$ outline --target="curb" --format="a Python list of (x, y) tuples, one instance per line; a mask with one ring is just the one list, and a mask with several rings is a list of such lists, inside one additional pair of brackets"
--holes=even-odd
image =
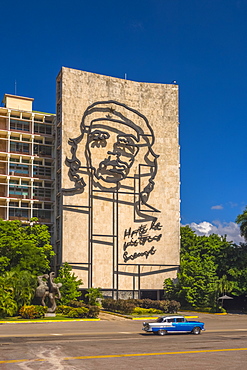
[[(228, 313), (227, 312), (223, 313), (217, 313), (207, 312), (199, 311), (195, 311), (195, 313), (202, 314), (218, 315), (227, 315)], [(186, 311), (182, 311), (182, 312), (186, 312)], [(190, 311), (188, 311), (188, 312), (192, 312)]]
[(95, 321), (100, 321), (99, 317), (98, 319), (82, 319), (64, 320), (40, 320), (16, 321), (0, 321), (0, 324), (24, 324), (41, 323), (51, 323), (68, 322), (78, 322)]

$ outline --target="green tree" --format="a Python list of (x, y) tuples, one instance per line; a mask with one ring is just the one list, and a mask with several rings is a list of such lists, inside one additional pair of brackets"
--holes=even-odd
[[(218, 291), (220, 282), (227, 280), (230, 287), (237, 288), (237, 272), (239, 272), (240, 264), (235, 266), (236, 270), (232, 271), (233, 267), (231, 257), (235, 254), (236, 259), (237, 247), (232, 243), (227, 241), (225, 236), (219, 236), (215, 234), (208, 236), (198, 236), (191, 230), (189, 226), (181, 227), (181, 258), (180, 269), (178, 275), (178, 281), (175, 283), (165, 281), (165, 294), (169, 294), (171, 298), (179, 300), (184, 307), (215, 307), (217, 303)], [(242, 259), (244, 254), (240, 253)], [(222, 276), (226, 276), (222, 281)], [(235, 272), (235, 279), (233, 276)]]
[(164, 280), (163, 289), (164, 287), (164, 298), (168, 300), (170, 300), (174, 299), (177, 295), (177, 289), (176, 285), (172, 279), (170, 278), (168, 278)]
[(240, 230), (241, 236), (243, 236), (246, 242), (247, 240), (247, 205), (246, 207), (242, 214), (238, 215), (236, 219), (236, 224), (237, 222), (240, 226)]
[(29, 305), (32, 300), (34, 296), (35, 292), (37, 278), (28, 271), (22, 271), (14, 268), (10, 271), (8, 271), (0, 277), (0, 315), (4, 316), (8, 315), (11, 316), (17, 313), (20, 308), (24, 305)]
[(101, 306), (99, 301), (97, 300), (103, 298), (103, 295), (100, 290), (102, 289), (100, 288), (90, 288), (86, 291), (88, 292), (85, 296), (88, 300), (89, 305), (95, 306)]
[(217, 285), (217, 289), (218, 293), (223, 295), (231, 293), (234, 288), (234, 284), (235, 285), (233, 281), (229, 281), (226, 275), (224, 275), (218, 280)]
[(61, 295), (60, 303), (63, 305), (67, 305), (70, 301), (75, 300), (82, 294), (79, 291), (79, 286), (83, 284), (82, 280), (77, 278), (73, 272), (72, 274), (72, 268), (66, 261), (60, 268), (59, 270), (58, 277), (53, 280), (57, 283), (62, 283), (62, 285), (60, 289)]
[(50, 263), (54, 253), (50, 244), (50, 235), (48, 231), (48, 227), (44, 225), (35, 224), (36, 219), (32, 219), (29, 226), (25, 226), (19, 221), (4, 221), (0, 219), (0, 274), (15, 268), (19, 268), (19, 271), (23, 270), (31, 272), (34, 275), (42, 274), (50, 270)]
[(0, 309), (0, 316), (13, 315), (18, 312), (21, 306), (30, 304), (34, 296), (37, 283), (37, 276), (42, 275), (50, 270), (50, 262), (54, 255), (50, 241), (50, 236), (47, 226), (37, 224), (37, 219), (30, 220), (30, 224), (26, 226), (19, 221), (4, 221), (0, 219)]

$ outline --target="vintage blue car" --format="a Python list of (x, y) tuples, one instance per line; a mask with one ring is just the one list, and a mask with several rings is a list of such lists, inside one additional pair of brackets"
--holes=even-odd
[(204, 323), (197, 321), (188, 321), (184, 316), (176, 315), (171, 315), (169, 316), (164, 316), (159, 318), (154, 322), (144, 322), (142, 330), (147, 332), (151, 332), (158, 335), (164, 335), (168, 333), (192, 333), (197, 335), (201, 333), (202, 329), (204, 332)]

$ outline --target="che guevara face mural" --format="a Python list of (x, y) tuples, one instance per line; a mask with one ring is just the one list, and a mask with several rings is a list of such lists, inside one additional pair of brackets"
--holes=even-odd
[[(103, 198), (108, 209), (114, 211), (113, 202), (106, 197), (106, 193), (114, 193), (118, 195), (114, 202), (118, 209), (118, 216), (113, 216), (113, 224), (121, 220), (121, 224), (112, 227), (118, 232), (113, 238), (117, 238), (123, 263), (127, 263), (140, 258), (148, 259), (156, 253), (156, 247), (162, 236), (160, 232), (162, 227), (156, 217), (158, 210), (148, 204), (149, 197), (154, 188), (154, 181), (157, 171), (157, 155), (153, 152), (154, 136), (153, 131), (146, 117), (137, 111), (125, 105), (115, 101), (108, 101), (104, 102), (97, 102), (88, 107), (83, 115), (80, 127), (81, 133), (77, 138), (68, 140), (71, 147), (72, 158), (66, 158), (66, 164), (69, 168), (69, 179), (74, 182), (74, 188), (64, 189), (64, 195), (71, 195), (85, 192), (87, 185), (89, 197), (93, 202), (90, 207), (89, 229), (94, 230), (98, 226), (91, 224), (94, 211), (101, 217), (99, 198)], [(133, 220), (121, 218), (121, 210), (124, 205), (128, 208), (128, 214), (134, 214)], [(90, 243), (92, 250), (95, 239), (91, 236)], [(99, 234), (104, 238), (104, 231)], [(135, 212), (132, 213), (132, 206)]]
[[(67, 194), (83, 192), (86, 185), (83, 174), (90, 174), (94, 186), (100, 189), (115, 190), (120, 189), (126, 178), (139, 176), (137, 168), (140, 164), (147, 167), (144, 184), (139, 190), (140, 201), (145, 204), (154, 186), (154, 180), (157, 170), (157, 160), (158, 156), (153, 152), (154, 136), (153, 131), (146, 117), (137, 111), (121, 103), (114, 101), (108, 101), (104, 102), (97, 102), (88, 107), (83, 115), (80, 127), (81, 133), (77, 138), (68, 140), (71, 147), (72, 158), (66, 158), (66, 164), (69, 168), (69, 177), (74, 183), (74, 188), (64, 189)], [(82, 159), (77, 157), (77, 150), (79, 145), (85, 145), (85, 154), (86, 166), (82, 164)]]
[(139, 150), (138, 144), (137, 133), (134, 129), (128, 128), (124, 123), (116, 123), (113, 128), (110, 121), (99, 121), (90, 125), (90, 131), (87, 138), (86, 151), (86, 155), (89, 167), (91, 168), (96, 179), (104, 186), (104, 182), (107, 189), (110, 185), (114, 188), (123, 180), (127, 177), (134, 162), (135, 157)]

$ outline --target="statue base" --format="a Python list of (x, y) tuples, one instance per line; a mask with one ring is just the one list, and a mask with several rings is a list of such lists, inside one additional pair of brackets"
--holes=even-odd
[(56, 315), (56, 313), (47, 313), (46, 312), (45, 317), (55, 317)]

